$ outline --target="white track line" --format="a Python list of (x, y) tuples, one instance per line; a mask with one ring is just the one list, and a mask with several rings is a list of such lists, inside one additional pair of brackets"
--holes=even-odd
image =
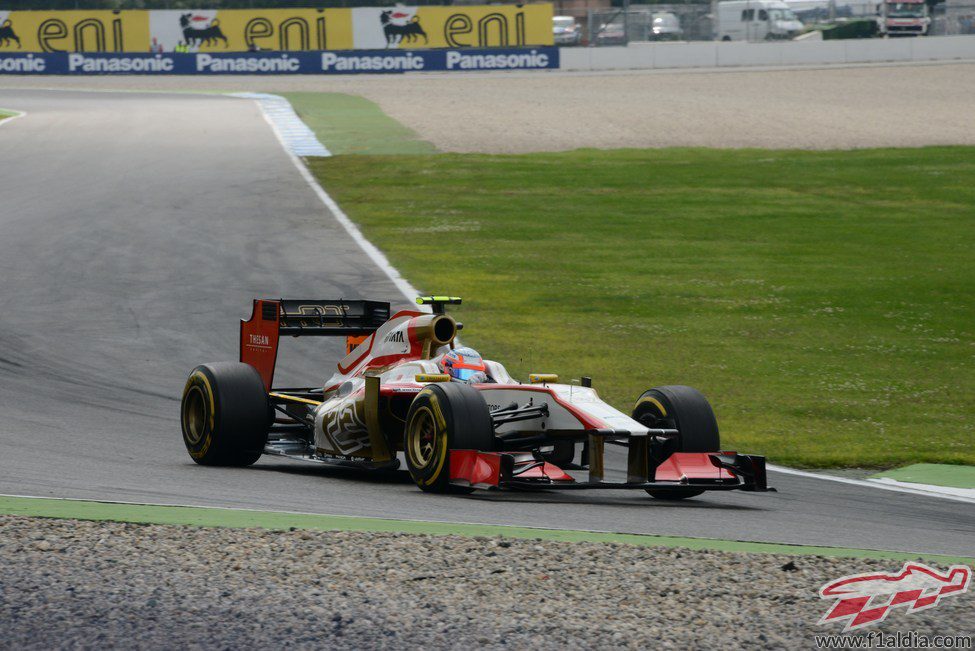
[(10, 122), (19, 118), (25, 117), (27, 113), (23, 111), (19, 111), (14, 109), (9, 109), (0, 107), (0, 111), (8, 112), (14, 114), (10, 116), (2, 119), (0, 119), (0, 126)]
[(975, 497), (956, 494), (956, 489), (921, 484), (913, 485), (902, 482), (895, 484), (873, 480), (862, 480), (839, 477), (830, 475), (810, 472), (769, 464), (767, 470), (773, 472), (808, 478), (834, 482), (882, 490), (934, 497), (954, 501), (975, 504)]
[[(321, 201), (335, 218), (372, 261), (385, 273), (410, 304), (414, 304), (417, 297), (421, 295), (391, 264), (388, 259), (376, 246), (366, 239), (359, 229), (316, 180), (302, 160), (289, 146), (288, 142), (278, 129), (273, 118), (266, 109), (264, 102), (258, 100), (257, 102), (262, 114), (296, 168)], [(428, 306), (415, 306), (419, 311), (430, 311)], [(239, 97), (248, 97), (253, 94), (240, 94)]]
[(969, 488), (962, 488), (911, 482), (905, 482), (886, 477), (880, 477), (876, 478), (870, 477), (867, 481), (881, 484), (889, 486), (895, 486), (933, 492), (941, 494), (958, 496), (968, 498), (975, 501), (975, 489)]
[(243, 93), (232, 93), (231, 96), (256, 100), (260, 107), (265, 117), (273, 126), (276, 134), (287, 150), (296, 156), (317, 156), (326, 157), (331, 156), (331, 152), (320, 142), (315, 134), (299, 117), (288, 100), (281, 96), (271, 94), (247, 92)]

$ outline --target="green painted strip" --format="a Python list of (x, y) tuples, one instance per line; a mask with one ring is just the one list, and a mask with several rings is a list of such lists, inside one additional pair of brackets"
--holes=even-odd
[(871, 475), (872, 478), (889, 478), (899, 481), (969, 489), (975, 488), (975, 466), (943, 464), (919, 463)]
[[(23, 516), (211, 527), (257, 528), (284, 530), (289, 528), (373, 532), (390, 532), (433, 535), (491, 536), (576, 542), (620, 543), (652, 547), (656, 546), (739, 552), (907, 560), (919, 558), (918, 554), (889, 551), (763, 543), (713, 539), (529, 528), (512, 526), (429, 522), (328, 515), (196, 507), (125, 504), (78, 500), (18, 497), (0, 497), (0, 514)], [(927, 559), (948, 563), (975, 564), (975, 558), (934, 555), (923, 555)]]
[(288, 100), (298, 115), (333, 154), (356, 154), (379, 155), (402, 154), (432, 154), (438, 152), (432, 144), (419, 138), (416, 133), (385, 114), (378, 105), (362, 97), (336, 93), (294, 92), (295, 93), (279, 93)]

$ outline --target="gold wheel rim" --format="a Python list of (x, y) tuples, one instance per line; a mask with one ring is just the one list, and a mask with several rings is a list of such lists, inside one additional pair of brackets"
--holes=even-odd
[(430, 464), (435, 455), (437, 432), (434, 417), (430, 409), (426, 407), (422, 407), (416, 411), (411, 421), (410, 436), (410, 453), (417, 466), (423, 468)]
[(205, 432), (207, 420), (206, 409), (206, 400), (202, 390), (199, 386), (192, 386), (188, 391), (185, 398), (184, 403), (183, 415), (184, 419), (184, 428), (188, 442), (194, 445), (201, 441)]

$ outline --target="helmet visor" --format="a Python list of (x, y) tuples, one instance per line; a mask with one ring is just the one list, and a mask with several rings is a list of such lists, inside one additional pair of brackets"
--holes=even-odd
[(479, 369), (463, 368), (459, 368), (455, 366), (450, 371), (451, 376), (462, 381), (468, 381), (478, 375), (483, 375), (483, 370)]

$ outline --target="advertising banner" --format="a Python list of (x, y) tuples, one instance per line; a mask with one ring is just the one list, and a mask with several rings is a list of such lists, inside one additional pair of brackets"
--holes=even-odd
[(114, 12), (107, 10), (37, 11), (0, 11), (0, 52), (57, 52), (62, 51), (85, 52), (128, 51), (149, 52), (149, 25), (146, 12), (140, 11)]
[(406, 7), (399, 5), (392, 8), (351, 8), (355, 49), (374, 49), (391, 47), (412, 48), (423, 47), (448, 48), (471, 47), (514, 47), (553, 44), (552, 5), (548, 4), (469, 6), (463, 7), (441, 6)]
[(157, 10), (141, 12), (148, 15), (149, 47), (135, 51), (174, 52), (181, 43), (191, 52), (242, 52), (256, 49), (270, 51), (292, 51), (354, 48), (350, 9), (191, 10)]
[(0, 52), (87, 52), (171, 53), (393, 49), (544, 46), (553, 44), (551, 3), (526, 5), (390, 7), (382, 8), (176, 10), (72, 11), (0, 11)]
[(32, 53), (18, 54), (0, 53), (0, 74), (44, 74), (67, 75), (118, 74), (317, 74), (397, 73), (431, 71), (468, 71), (557, 69), (559, 65), (559, 49), (554, 47), (531, 48), (470, 48), (413, 50), (393, 49), (371, 50), (333, 50), (313, 52), (200, 53), (134, 54), (118, 53)]

